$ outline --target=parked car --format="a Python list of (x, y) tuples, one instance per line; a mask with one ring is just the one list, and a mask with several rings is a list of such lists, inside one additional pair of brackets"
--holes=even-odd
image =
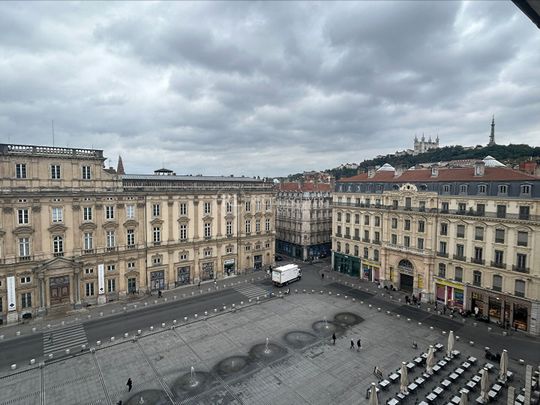
[(279, 255), (275, 255), (275, 261), (283, 261), (283, 257)]

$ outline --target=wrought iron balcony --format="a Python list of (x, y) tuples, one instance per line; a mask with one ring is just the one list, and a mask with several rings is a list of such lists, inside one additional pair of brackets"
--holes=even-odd
[(459, 255), (454, 254), (453, 257), (454, 260), (457, 260), (466, 262), (467, 260), (465, 256)]
[(485, 264), (485, 260), (483, 259), (471, 257), (471, 263), (473, 263), (483, 265)]
[(529, 274), (530, 273), (530, 269), (527, 267), (523, 267), (515, 265), (513, 265), (512, 268), (512, 270), (517, 272)]
[(506, 263), (491, 261), (491, 267), (499, 268), (502, 269), (506, 269)]

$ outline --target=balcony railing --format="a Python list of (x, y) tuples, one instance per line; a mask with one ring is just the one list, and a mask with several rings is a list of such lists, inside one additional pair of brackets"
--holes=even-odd
[(370, 243), (370, 239), (368, 238), (362, 238), (362, 242), (366, 243)]
[(57, 252), (52, 254), (54, 255), (52, 256), (57, 257), (62, 257), (64, 256), (64, 252)]
[(335, 236), (338, 237), (342, 237), (342, 234), (340, 233), (336, 233)]
[(360, 237), (359, 236), (355, 236), (354, 235), (353, 240), (360, 241)]
[(351, 235), (350, 234), (346, 234), (345, 233), (344, 238), (349, 239), (351, 239)]
[(485, 264), (485, 260), (483, 259), (471, 257), (471, 263), (473, 263), (483, 265)]
[(454, 260), (457, 260), (466, 262), (467, 260), (465, 256), (459, 255), (454, 254), (453, 257)]
[(86, 255), (87, 254), (91, 254), (95, 253), (95, 250), (93, 249), (83, 249), (82, 253)]
[(491, 267), (493, 267), (501, 269), (506, 269), (506, 263), (498, 262), (491, 261)]
[(381, 241), (379, 240), (373, 240), (372, 243), (374, 244), (381, 245)]
[(512, 265), (512, 270), (517, 272), (529, 274), (530, 273), (530, 269), (527, 267), (523, 267), (515, 265)]
[(449, 256), (450, 255), (446, 252), (442, 252), (438, 251), (437, 254), (437, 256), (442, 257), (448, 258)]

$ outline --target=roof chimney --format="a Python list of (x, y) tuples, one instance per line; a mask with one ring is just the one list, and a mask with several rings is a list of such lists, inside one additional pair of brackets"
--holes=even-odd
[(477, 176), (484, 176), (485, 172), (485, 162), (483, 161), (476, 161), (474, 164), (474, 175)]
[(431, 168), (431, 177), (438, 177), (439, 172), (439, 168), (438, 164), (434, 164)]
[(406, 166), (402, 165), (398, 165), (395, 170), (395, 177), (398, 177), (402, 175), (406, 170)]
[(372, 178), (374, 177), (376, 172), (376, 168), (372, 166), (371, 166), (369, 167), (368, 168), (368, 172), (367, 170), (368, 176), (368, 178)]

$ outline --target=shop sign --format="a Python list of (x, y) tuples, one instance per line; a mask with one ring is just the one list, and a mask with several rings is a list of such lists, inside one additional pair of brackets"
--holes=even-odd
[(445, 280), (436, 278), (436, 283), (445, 286), (447, 286), (455, 288), (463, 289), (463, 285)]
[(365, 265), (366, 265), (374, 267), (379, 267), (380, 265), (379, 263), (363, 259), (362, 260), (362, 264)]
[(235, 259), (228, 259), (224, 261), (224, 265), (234, 265), (235, 263)]
[(8, 311), (16, 311), (16, 303), (15, 282), (15, 277), (13, 276), (8, 276), (6, 280), (7, 280), (7, 291), (8, 307)]
[(104, 264), (99, 264), (98, 267), (98, 294), (104, 294), (105, 290), (104, 289)]

